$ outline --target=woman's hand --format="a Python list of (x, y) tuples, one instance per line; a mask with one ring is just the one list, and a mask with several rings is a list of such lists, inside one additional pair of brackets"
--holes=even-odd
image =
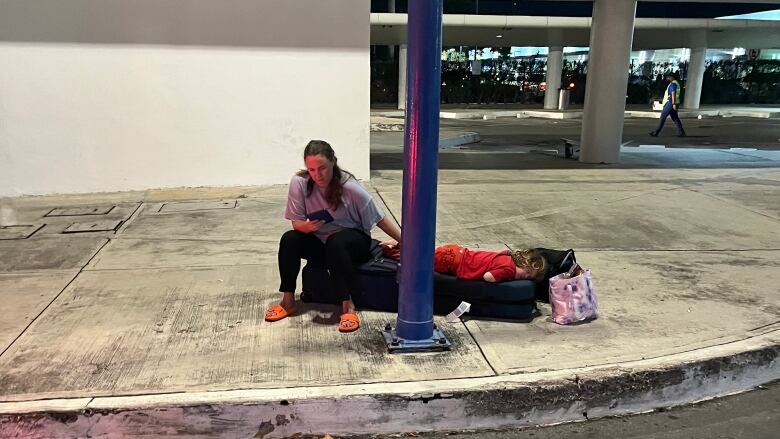
[(293, 228), (299, 232), (309, 234), (318, 231), (325, 223), (325, 221), (319, 220), (315, 221), (311, 221), (307, 219), (308, 220), (302, 221), (293, 221)]
[(381, 243), (379, 245), (383, 248), (395, 248), (400, 247), (400, 244), (395, 239), (391, 239), (390, 240), (379, 242)]

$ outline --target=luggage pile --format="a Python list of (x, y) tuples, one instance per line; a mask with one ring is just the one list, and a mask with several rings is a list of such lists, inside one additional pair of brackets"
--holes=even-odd
[[(471, 304), (469, 315), (476, 317), (528, 321), (538, 315), (537, 301), (550, 302), (550, 278), (560, 279), (578, 267), (573, 250), (562, 251), (538, 248), (550, 265), (543, 281), (521, 280), (493, 283), (476, 280), (462, 280), (448, 274), (434, 273), (434, 313), (443, 315), (447, 314), (463, 302)], [(359, 267), (356, 274), (360, 285), (360, 293), (353, 295), (352, 299), (357, 308), (381, 311), (398, 312), (398, 290), (399, 262), (384, 256), (378, 241), (373, 240), (371, 249), (372, 259)], [(307, 263), (303, 270), (303, 291), (300, 299), (305, 302), (340, 304), (340, 300), (334, 289), (328, 272), (324, 267)], [(556, 303), (564, 303), (560, 291), (555, 290), (557, 302), (553, 302), (553, 313), (555, 318)], [(564, 318), (559, 321), (554, 319), (557, 323), (569, 323), (575, 318)], [(569, 307), (566, 311), (576, 309), (576, 305), (567, 302)], [(564, 294), (573, 288), (563, 286)], [(592, 286), (588, 271), (588, 285)]]

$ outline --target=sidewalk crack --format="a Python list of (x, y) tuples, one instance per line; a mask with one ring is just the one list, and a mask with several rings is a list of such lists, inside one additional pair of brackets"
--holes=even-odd
[(78, 277), (111, 240), (111, 238), (108, 238), (84, 265), (79, 270), (67, 284), (55, 296), (24, 328), (0, 353), (1, 358), (28, 330), (52, 305), (63, 293)]

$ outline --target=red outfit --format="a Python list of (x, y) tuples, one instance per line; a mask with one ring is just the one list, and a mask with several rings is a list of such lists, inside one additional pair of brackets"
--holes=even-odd
[(497, 282), (514, 280), (516, 272), (516, 266), (510, 255), (487, 251), (476, 251), (456, 245), (446, 245), (435, 249), (434, 269), (438, 272), (456, 275), (458, 279), (482, 280), (485, 273), (490, 272)]

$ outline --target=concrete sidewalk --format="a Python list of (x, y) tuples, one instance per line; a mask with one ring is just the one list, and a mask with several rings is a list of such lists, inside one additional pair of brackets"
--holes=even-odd
[[(264, 310), (278, 299), (276, 256), (278, 239), (289, 225), (282, 219), (287, 187), (204, 189), (2, 199), (0, 211), (0, 437), (154, 436), (174, 433), (190, 437), (283, 437), (299, 433), (341, 434), (514, 427), (577, 420), (642, 411), (740, 391), (780, 377), (780, 171), (778, 158), (762, 150), (719, 165), (709, 151), (700, 152), (708, 167), (686, 167), (694, 153), (676, 150), (642, 152), (627, 157), (650, 165), (632, 169), (571, 163), (565, 168), (543, 165), (529, 169), (441, 170), (439, 178), (437, 241), (487, 248), (537, 246), (576, 249), (580, 263), (592, 269), (602, 310), (599, 320), (574, 327), (552, 324), (547, 304), (531, 323), (468, 319), (455, 323), (437, 322), (455, 344), (451, 353), (387, 355), (378, 331), (396, 316), (362, 310), (363, 327), (354, 334), (338, 334), (335, 307), (307, 305), (300, 315), (271, 325), (261, 321)], [(396, 170), (375, 171), (369, 186), (388, 213), (401, 218), (401, 172)]]

